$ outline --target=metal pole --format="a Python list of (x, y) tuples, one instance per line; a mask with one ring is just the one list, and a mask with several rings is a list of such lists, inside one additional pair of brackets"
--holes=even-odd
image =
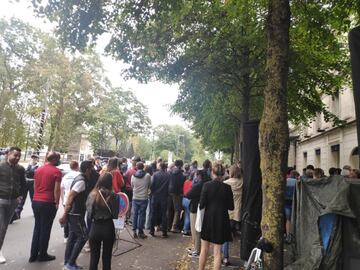
[(46, 83), (45, 88), (44, 98), (43, 109), (41, 113), (40, 124), (38, 135), (38, 137), (37, 144), (35, 152), (36, 152), (38, 156), (40, 156), (40, 152), (42, 148), (43, 141), (43, 137), (45, 121), (47, 108), (47, 95), (49, 88), (49, 79)]
[(27, 135), (26, 145), (25, 150), (24, 161), (26, 161), (26, 160), (28, 149), (29, 138), (31, 125), (32, 123), (32, 119), (33, 115), (31, 113), (30, 117), (30, 121), (28, 126)]

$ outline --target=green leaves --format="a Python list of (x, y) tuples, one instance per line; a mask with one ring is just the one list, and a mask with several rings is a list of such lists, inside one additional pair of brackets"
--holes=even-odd
[(99, 56), (90, 50), (86, 50), (86, 53), (73, 55), (63, 50), (55, 39), (17, 20), (5, 21), (0, 19), (0, 144), (4, 146), (15, 144), (23, 147), (28, 139), (31, 147), (36, 142), (40, 114), (43, 109), (47, 109), (44, 143), (51, 150), (66, 152), (71, 142), (81, 134), (89, 132), (89, 136), (94, 148), (101, 148), (105, 145), (110, 146), (113, 138), (118, 143), (126, 140), (132, 135), (145, 132), (150, 127), (150, 121), (147, 116), (147, 110), (144, 105), (140, 103), (132, 93), (121, 89), (112, 87), (105, 75)]
[[(232, 148), (240, 123), (253, 118), (258, 118), (262, 111), (262, 95), (264, 84), (265, 49), (266, 45), (265, 32), (265, 21), (267, 13), (267, 1), (244, 0), (240, 1), (207, 1), (167, 0), (145, 1), (127, 0), (117, 1), (63, 0), (46, 2), (41, 0), (33, 0), (35, 9), (59, 24), (58, 34), (65, 46), (81, 50), (94, 44), (97, 37), (105, 32), (111, 33), (112, 37), (106, 49), (109, 54), (128, 64), (126, 76), (145, 82), (153, 79), (179, 84), (181, 91), (177, 102), (174, 107), (174, 111), (186, 119), (192, 121), (195, 133), (211, 149), (217, 148), (227, 151)], [(295, 124), (308, 124), (317, 113), (321, 113), (336, 124), (339, 120), (330, 113), (322, 101), (323, 95), (333, 95), (346, 85), (350, 75), (346, 39), (346, 34), (351, 27), (359, 23), (360, 1), (351, 0), (337, 1), (333, 0), (309, 1), (296, 0), (291, 2), (292, 22), (290, 32), (290, 68), (288, 86), (289, 120)], [(225, 127), (226, 133), (220, 130)]]
[(111, 88), (108, 94), (101, 97), (96, 105), (92, 108), (90, 113), (91, 117), (87, 120), (90, 127), (90, 140), (95, 150), (96, 149), (111, 149), (117, 151), (119, 150), (121, 145), (127, 144), (130, 137), (139, 134), (144, 134), (150, 129), (151, 122), (147, 115), (147, 108), (141, 103), (137, 99), (132, 92), (123, 90), (120, 88)]
[(168, 152), (173, 152), (173, 159), (181, 159), (185, 161), (191, 161), (197, 143), (190, 132), (181, 126), (160, 125), (154, 128), (154, 142), (153, 140), (154, 148), (154, 153), (156, 156), (160, 156), (167, 160), (167, 156)]

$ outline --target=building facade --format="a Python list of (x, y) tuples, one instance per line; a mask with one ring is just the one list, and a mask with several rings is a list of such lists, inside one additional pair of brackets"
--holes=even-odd
[(353, 168), (359, 168), (356, 121), (353, 94), (352, 89), (345, 89), (337, 95), (333, 97), (329, 96), (324, 96), (323, 101), (331, 112), (344, 122), (343, 126), (333, 127), (332, 123), (325, 121), (323, 115), (319, 114), (308, 127), (298, 128), (292, 129), (292, 133), (290, 146), (288, 163), (292, 168), (294, 165), (299, 172), (308, 165), (311, 164), (315, 167), (319, 167), (323, 169), (327, 175), (328, 169), (332, 167), (341, 168), (345, 165), (349, 165)]
[(92, 149), (90, 141), (88, 140), (88, 136), (85, 134), (79, 134), (76, 136), (74, 136), (74, 138), (70, 144), (66, 158), (69, 162), (71, 160), (75, 160), (81, 162), (93, 156), (93, 149)]

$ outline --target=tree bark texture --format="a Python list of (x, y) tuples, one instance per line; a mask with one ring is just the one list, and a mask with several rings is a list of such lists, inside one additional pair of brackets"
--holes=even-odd
[(289, 40), (290, 12), (289, 0), (268, 0), (268, 6), (267, 29), (267, 51), (266, 74), (266, 84), (264, 92), (264, 108), (260, 126), (260, 143), (261, 166), (263, 181), (263, 209), (261, 226), (263, 236), (272, 243), (274, 247), (274, 251), (269, 254), (265, 254), (264, 266), (266, 270), (278, 270), (283, 269), (283, 213), (285, 181), (285, 173), (287, 165), (287, 160), (289, 141), (289, 136), (287, 110), (287, 91), (288, 69)]

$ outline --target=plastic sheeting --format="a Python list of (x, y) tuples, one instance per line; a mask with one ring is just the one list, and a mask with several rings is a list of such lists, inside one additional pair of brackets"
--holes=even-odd
[[(284, 269), (289, 270), (351, 270), (360, 269), (360, 251), (360, 227), (358, 222), (360, 218), (359, 214), (360, 210), (360, 193), (354, 192), (354, 190), (360, 190), (360, 180), (355, 180), (349, 181), (340, 176), (334, 176), (315, 180), (311, 179), (298, 182), (296, 186), (296, 191), (294, 199), (292, 221), (295, 238), (296, 261)], [(322, 225), (323, 231), (321, 236), (319, 224), (326, 220), (332, 224)]]

